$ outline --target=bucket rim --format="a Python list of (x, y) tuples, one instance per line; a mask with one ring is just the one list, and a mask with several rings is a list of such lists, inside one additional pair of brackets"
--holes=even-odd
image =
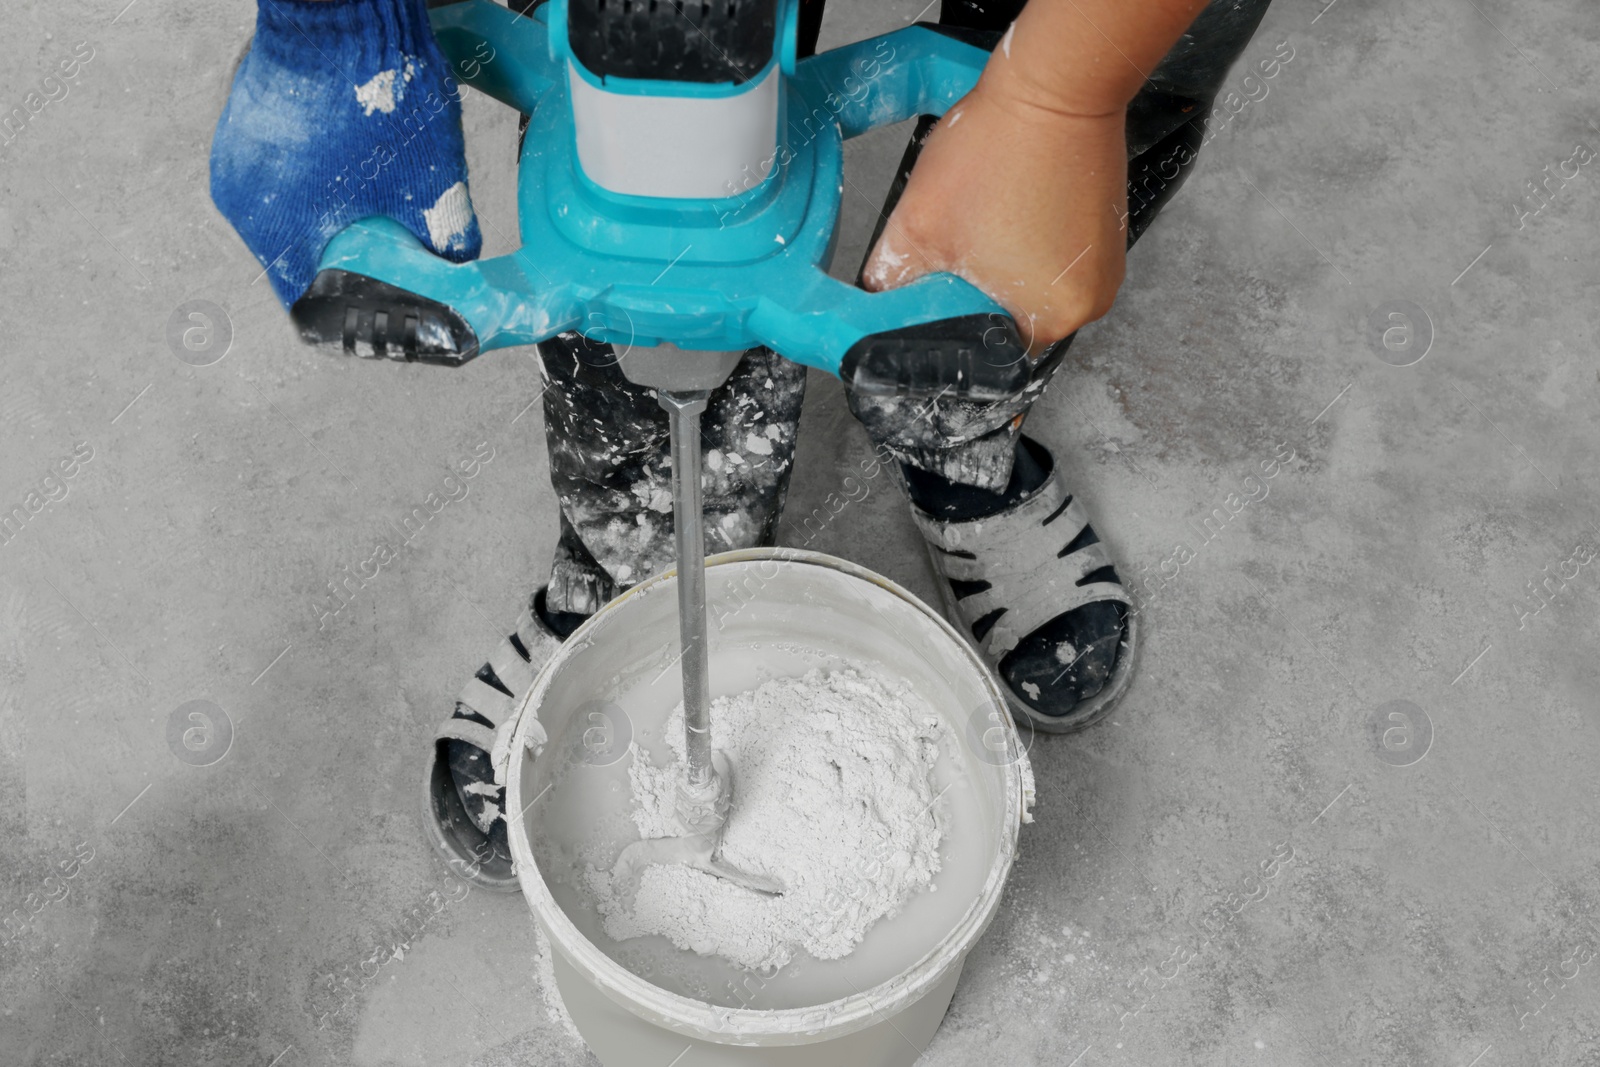
[[(1014, 860), (1024, 813), (1024, 779), (1019, 763), (1027, 758), (999, 685), (985, 663), (941, 613), (891, 579), (850, 561), (812, 550), (776, 547), (739, 549), (706, 557), (707, 572), (716, 567), (770, 560), (825, 568), (872, 584), (900, 598), (927, 617), (948, 642), (950, 654), (969, 663), (981, 681), (992, 716), (1010, 733), (1010, 751), (1021, 753), (1018, 760), (993, 765), (1004, 773), (1004, 812), (997, 855), (982, 888), (949, 932), (911, 965), (885, 981), (837, 1000), (800, 1008), (761, 1009), (725, 1007), (669, 991), (646, 980), (612, 959), (579, 930), (552, 896), (535, 859), (519, 804), (508, 804), (508, 837), (518, 878), (534, 919), (576, 972), (614, 1002), (644, 1020), (690, 1038), (723, 1044), (747, 1042), (759, 1037), (766, 1044), (803, 1044), (843, 1036), (890, 1018), (927, 993), (952, 968), (958, 968), (995, 916)], [(517, 708), (511, 752), (525, 754), (530, 729), (538, 718), (523, 712), (538, 705), (556, 674), (589, 630), (631, 601), (676, 580), (675, 566), (640, 582), (592, 614), (547, 661)], [(507, 797), (521, 797), (522, 770), (534, 761), (521, 756), (510, 761)]]

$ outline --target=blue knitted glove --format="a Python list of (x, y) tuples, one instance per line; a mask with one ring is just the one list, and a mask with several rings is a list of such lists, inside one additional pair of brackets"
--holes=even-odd
[(402, 223), (432, 250), (458, 262), (477, 257), (482, 241), (467, 187), (458, 85), (432, 35), (423, 0), (260, 0), (254, 42), (239, 68), (212, 143), (211, 197), (267, 271), (286, 308), (308, 289), (327, 241), (346, 225), (367, 216), (386, 215)]

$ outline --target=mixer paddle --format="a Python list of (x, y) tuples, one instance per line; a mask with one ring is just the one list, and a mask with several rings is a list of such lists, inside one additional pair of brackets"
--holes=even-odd
[(703, 513), (701, 477), (700, 420), (709, 400), (709, 390), (659, 390), (659, 401), (669, 414), (680, 636), (680, 663), (684, 708), (686, 767), (674, 807), (680, 835), (635, 841), (624, 849), (613, 868), (613, 881), (622, 888), (623, 900), (633, 901), (644, 869), (653, 864), (683, 864), (762, 894), (780, 895), (784, 887), (774, 879), (742, 870), (721, 859), (719, 853), (723, 829), (731, 803), (731, 769), (725, 755), (711, 749)]

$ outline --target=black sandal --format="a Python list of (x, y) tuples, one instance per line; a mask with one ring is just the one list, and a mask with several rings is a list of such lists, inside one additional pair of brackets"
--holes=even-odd
[(1066, 491), (1048, 449), (1026, 437), (1021, 442), (1049, 471), (1041, 486), (1003, 511), (963, 521), (943, 520), (912, 504), (912, 510), (937, 573), (946, 616), (997, 673), (1005, 688), (1012, 714), (1020, 722), (1043, 732), (1064, 733), (1082, 729), (1107, 716), (1131, 682), (1139, 629), (1137, 614), (1084, 510)]
[(514, 712), (530, 690), (538, 669), (553, 655), (563, 638), (546, 620), (543, 605), (546, 589), (540, 588), (523, 611), (514, 633), (502, 641), (488, 663), (481, 666), (459, 694), (453, 712), (437, 729), (424, 783), (424, 821), (432, 845), (458, 877), (480, 888), (507, 893), (519, 891), (506, 831), (504, 782), (511, 738), (507, 725), (514, 722)]

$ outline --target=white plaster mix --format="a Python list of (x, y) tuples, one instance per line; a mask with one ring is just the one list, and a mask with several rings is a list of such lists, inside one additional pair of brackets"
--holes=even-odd
[(365, 83), (355, 87), (355, 95), (366, 116), (371, 116), (375, 110), (384, 114), (392, 113), (395, 109), (396, 103), (394, 88), (397, 71), (392, 69), (380, 72)]
[[(787, 887), (782, 896), (764, 896), (687, 866), (654, 865), (644, 870), (632, 912), (612, 889), (610, 872), (591, 868), (587, 876), (612, 939), (661, 934), (682, 950), (719, 955), (747, 968), (780, 968), (802, 949), (820, 960), (847, 957), (876, 922), (897, 912), (913, 894), (929, 886), (940, 867), (939, 845), (943, 835), (932, 778), (945, 728), (938, 716), (909, 693), (849, 670), (829, 673), (815, 670), (802, 677), (775, 679), (752, 691), (712, 702), (714, 745), (728, 755), (733, 768), (733, 802), (722, 840), (722, 859), (738, 868), (774, 877)], [(630, 775), (636, 806), (634, 821), (645, 838), (673, 833), (672, 805), (683, 758), (681, 705), (665, 726), (675, 757), (666, 767), (654, 766), (635, 745)]]
[(473, 210), (466, 183), (458, 181), (443, 192), (433, 206), (423, 212), (430, 239), (435, 249), (441, 252), (451, 248), (464, 247), (466, 233), (473, 220)]

